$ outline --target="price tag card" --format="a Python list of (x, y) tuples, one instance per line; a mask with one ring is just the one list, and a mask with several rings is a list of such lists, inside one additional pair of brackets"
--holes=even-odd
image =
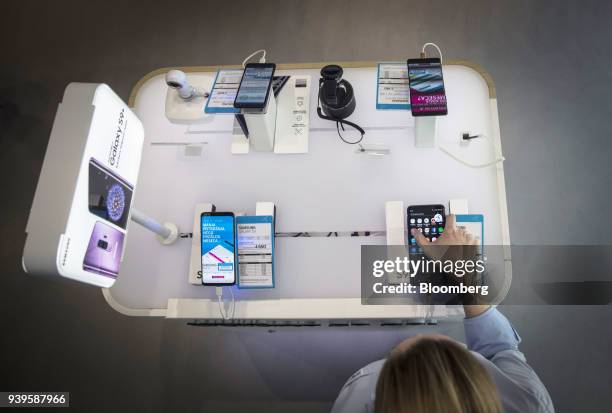
[(459, 214), (455, 216), (456, 222), (457, 227), (461, 227), (465, 229), (470, 235), (472, 235), (477, 243), (477, 252), (480, 256), (484, 254), (484, 216), (481, 214)]
[(238, 113), (241, 111), (233, 106), (243, 73), (243, 70), (228, 70), (221, 69), (217, 73), (211, 92), (205, 107), (205, 113)]
[(376, 110), (394, 109), (405, 110), (410, 109), (410, 96), (407, 62), (387, 62), (387, 63), (378, 63), (377, 90)]
[(272, 216), (236, 216), (237, 236), (238, 276), (238, 288), (274, 288), (274, 228)]

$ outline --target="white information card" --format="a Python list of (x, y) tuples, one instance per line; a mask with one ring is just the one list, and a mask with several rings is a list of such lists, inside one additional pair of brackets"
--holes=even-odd
[(237, 233), (238, 275), (238, 288), (274, 288), (274, 235), (273, 216), (238, 216), (236, 219)]

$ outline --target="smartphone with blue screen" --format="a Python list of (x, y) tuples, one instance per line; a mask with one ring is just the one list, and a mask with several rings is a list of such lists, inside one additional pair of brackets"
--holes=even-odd
[(267, 105), (276, 65), (272, 63), (251, 63), (246, 65), (238, 90), (234, 103), (234, 108), (264, 109)]
[(202, 284), (209, 286), (221, 286), (234, 285), (236, 282), (236, 226), (234, 213), (229, 212), (205, 212), (201, 214), (200, 222), (201, 238), (201, 252)]

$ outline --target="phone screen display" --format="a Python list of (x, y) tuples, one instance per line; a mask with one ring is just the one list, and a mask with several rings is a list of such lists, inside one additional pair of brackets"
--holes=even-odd
[(275, 69), (275, 64), (249, 64), (245, 68), (235, 101), (234, 106), (238, 108), (265, 108)]
[(201, 214), (201, 252), (202, 274), (202, 283), (208, 285), (231, 285), (235, 283), (235, 219), (232, 213), (225, 214)]
[(441, 63), (439, 58), (427, 58), (425, 59), (408, 59), (408, 71), (411, 109), (413, 116), (424, 116), (447, 115), (447, 102), (446, 98)]
[(413, 254), (419, 254), (423, 253), (422, 249), (418, 246), (416, 239), (411, 233), (413, 228), (418, 230), (428, 239), (433, 242), (444, 233), (445, 225), (445, 209), (443, 205), (421, 205), (417, 206), (412, 206), (408, 207), (407, 216), (408, 226), (408, 238), (409, 252)]
[(130, 184), (122, 178), (115, 174), (95, 159), (91, 158), (89, 164), (88, 208), (91, 213), (123, 229), (127, 227), (128, 214), (132, 196), (132, 188)]

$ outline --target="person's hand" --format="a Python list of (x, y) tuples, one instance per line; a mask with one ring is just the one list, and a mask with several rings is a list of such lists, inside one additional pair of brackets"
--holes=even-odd
[[(429, 258), (435, 260), (443, 258), (453, 260), (473, 258), (470, 250), (473, 248), (463, 248), (461, 247), (475, 246), (477, 243), (473, 236), (462, 227), (457, 228), (455, 215), (451, 214), (446, 217), (446, 225), (442, 234), (436, 240), (432, 242), (416, 229), (412, 229), (411, 233), (415, 238), (418, 244)], [(458, 248), (449, 248), (452, 246), (460, 247)]]
[[(436, 240), (432, 242), (419, 231), (414, 228), (411, 232), (427, 257), (432, 260), (450, 260), (454, 262), (461, 260), (475, 260), (477, 248), (477, 240), (462, 227), (457, 228), (455, 215), (447, 215), (446, 221), (446, 225), (442, 234)], [(480, 302), (478, 295), (465, 294), (461, 297), (464, 304), (465, 313), (467, 318), (480, 314), (490, 307), (488, 304), (484, 305), (475, 305)], [(450, 274), (451, 278), (450, 282), (462, 282), (469, 285), (474, 285), (478, 283), (477, 278), (474, 274), (467, 273), (461, 277)]]

